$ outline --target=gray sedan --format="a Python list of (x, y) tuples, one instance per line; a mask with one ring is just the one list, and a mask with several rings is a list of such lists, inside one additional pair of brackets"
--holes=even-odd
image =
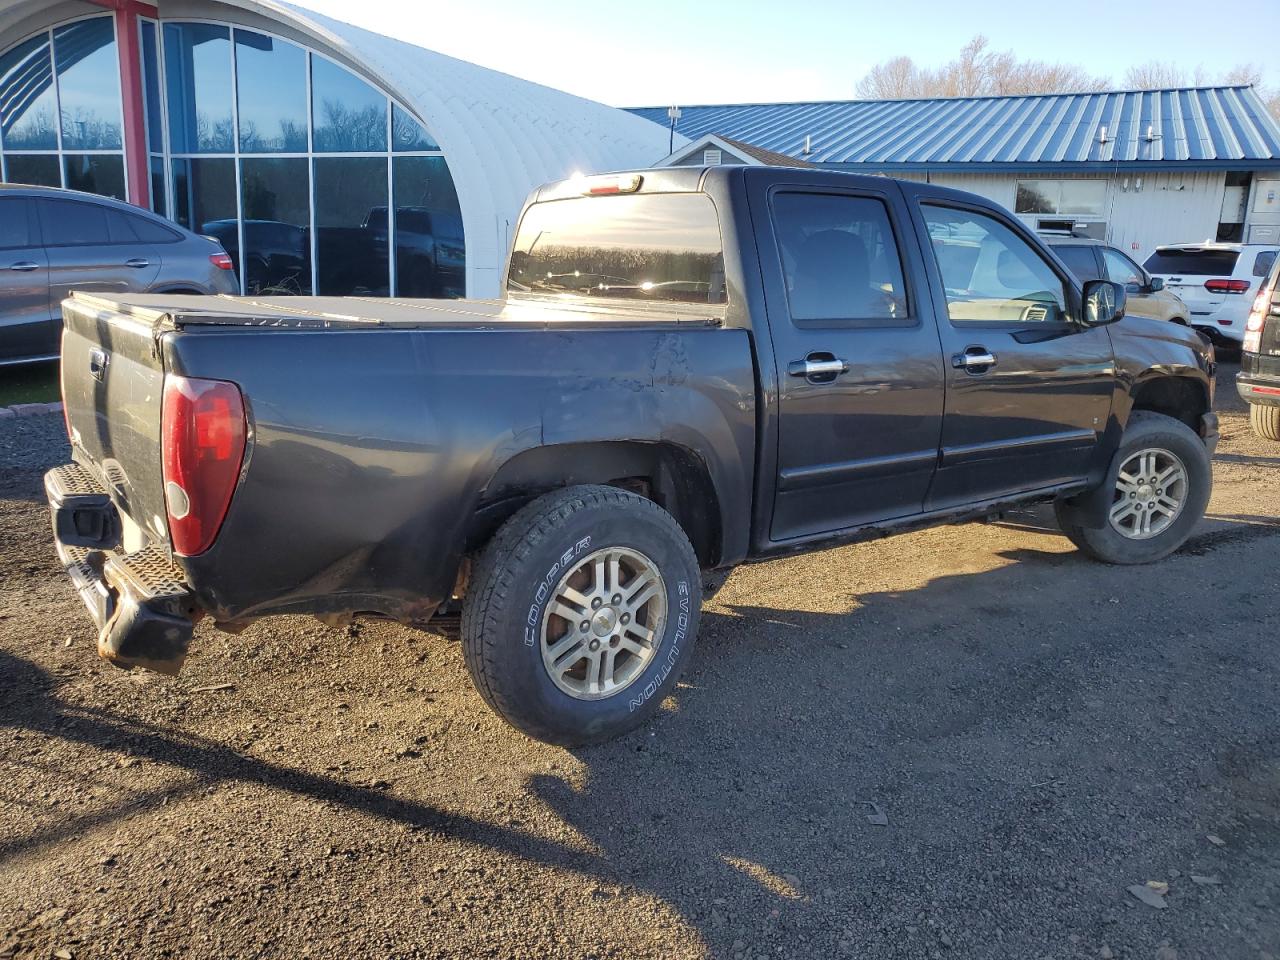
[(195, 294), (239, 293), (239, 285), (231, 259), (217, 241), (196, 235), (148, 211), (109, 198), (54, 188), (0, 184), (0, 366), (56, 359), (60, 351), (61, 301), (73, 291), (190, 293)]

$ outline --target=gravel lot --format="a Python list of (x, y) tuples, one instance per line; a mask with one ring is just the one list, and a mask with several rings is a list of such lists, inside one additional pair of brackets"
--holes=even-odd
[[(0, 421), (0, 957), (986, 958), (1266, 958), (1280, 956), (1280, 450), (1252, 437), (1225, 364), (1219, 394), (1224, 426), (1209, 517), (1181, 553), (1151, 568), (1110, 568), (1083, 561), (1037, 512), (1000, 525), (962, 525), (738, 570), (707, 611), (699, 647), (679, 695), (656, 723), (614, 744), (571, 752), (528, 741), (495, 719), (468, 685), (457, 643), (381, 623), (334, 631), (307, 619), (272, 620), (233, 638), (203, 628), (180, 678), (121, 672), (98, 660), (90, 623), (54, 560), (39, 474), (66, 457), (60, 416)], [(1166, 910), (1140, 903), (1128, 886), (1167, 882)]]

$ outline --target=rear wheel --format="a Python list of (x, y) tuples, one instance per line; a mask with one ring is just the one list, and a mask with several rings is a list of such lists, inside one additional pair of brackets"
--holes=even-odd
[(1213, 485), (1210, 458), (1200, 438), (1187, 425), (1170, 417), (1145, 411), (1133, 413), (1108, 475), (1112, 496), (1093, 500), (1094, 516), (1081, 516), (1079, 505), (1056, 504), (1057, 519), (1065, 535), (1086, 554), (1104, 562), (1119, 564), (1142, 564), (1160, 559), (1179, 549), (1205, 511)]
[(636, 727), (651, 716), (674, 686), (688, 658), (698, 625), (701, 595), (698, 562), (686, 535), (672, 517), (654, 503), (629, 492), (607, 486), (578, 486), (549, 494), (529, 504), (507, 521), (486, 549), (474, 572), (462, 618), (463, 654), (474, 683), (486, 702), (515, 728), (546, 742), (569, 746), (605, 741)]
[(1250, 420), (1253, 431), (1261, 438), (1272, 441), (1280, 441), (1280, 406), (1256, 404), (1250, 404)]

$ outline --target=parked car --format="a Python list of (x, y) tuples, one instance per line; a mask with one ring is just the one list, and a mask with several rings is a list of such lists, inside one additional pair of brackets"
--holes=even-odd
[(1255, 298), (1247, 322), (1241, 357), (1241, 369), (1236, 378), (1238, 393), (1249, 405), (1251, 426), (1258, 436), (1273, 441), (1280, 441), (1280, 260), (1276, 260)]
[(1045, 238), (1047, 244), (1082, 282), (1097, 279), (1107, 279), (1125, 286), (1127, 295), (1126, 313), (1143, 317), (1187, 325), (1191, 310), (1176, 294), (1165, 288), (1163, 279), (1151, 276), (1133, 260), (1117, 248), (1096, 240), (1072, 237)]
[(124, 294), (140, 292), (207, 294), (239, 292), (231, 259), (216, 242), (196, 235), (152, 213), (109, 198), (54, 188), (0, 184), (0, 366), (57, 359), (62, 325), (61, 302), (75, 290)]
[(64, 395), (74, 461), (46, 477), (61, 559), (99, 627), (99, 653), (114, 663), (177, 672), (200, 617), (230, 632), (269, 614), (315, 614), (331, 624), (373, 614), (416, 626), (459, 615), (465, 660), (483, 699), (520, 730), (551, 743), (578, 744), (608, 739), (643, 722), (673, 689), (696, 638), (703, 585), (743, 562), (995, 514), (1017, 504), (1053, 502), (1064, 532), (1086, 554), (1109, 563), (1149, 563), (1179, 548), (1204, 511), (1212, 484), (1214, 348), (1189, 329), (1125, 314), (1125, 288), (1106, 279), (1079, 283), (1016, 218), (987, 199), (931, 185), (795, 168), (724, 166), (703, 170), (680, 167), (558, 182), (536, 190), (518, 220), (504, 300), (404, 301), (329, 298), (234, 301), (194, 297), (77, 295), (65, 304)]
[(1205, 334), (1217, 345), (1238, 348), (1244, 336), (1244, 328), (1254, 294), (1260, 281), (1266, 277), (1277, 257), (1280, 247), (1269, 245), (1230, 243), (1164, 244), (1146, 259), (1144, 267), (1153, 278), (1159, 278), (1189, 306), (1191, 325)]

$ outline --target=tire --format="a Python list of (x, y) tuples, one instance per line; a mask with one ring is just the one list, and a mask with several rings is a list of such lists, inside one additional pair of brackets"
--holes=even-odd
[(1257, 404), (1250, 404), (1250, 423), (1255, 434), (1261, 438), (1272, 441), (1280, 441), (1280, 406)]
[[(525, 506), (503, 525), (484, 550), (474, 572), (462, 615), (463, 655), (474, 685), (491, 708), (516, 728), (538, 740), (564, 747), (607, 741), (641, 725), (655, 713), (680, 676), (696, 638), (702, 601), (698, 561), (686, 535), (671, 515), (649, 500), (613, 487), (584, 484), (548, 494)], [(557, 608), (583, 615), (576, 624), (556, 612)], [(647, 642), (640, 637), (647, 625), (657, 627)], [(607, 673), (615, 678), (616, 690), (602, 684)], [(564, 594), (572, 588), (578, 600)], [(631, 600), (623, 595), (634, 587)]]
[[(1199, 436), (1181, 421), (1156, 413), (1140, 411), (1133, 413), (1104, 482), (1115, 494), (1111, 497), (1099, 497), (1091, 508), (1096, 514), (1082, 517), (1080, 504), (1055, 503), (1055, 510), (1062, 532), (1085, 554), (1102, 562), (1127, 565), (1155, 562), (1178, 550), (1205, 512), (1213, 488), (1210, 456)], [(1145, 514), (1152, 531), (1123, 533), (1111, 519), (1111, 514), (1126, 501), (1121, 484), (1121, 469), (1145, 451), (1157, 452), (1151, 476), (1163, 475), (1175, 460), (1182, 470), (1181, 497), (1171, 492), (1166, 500), (1164, 487), (1135, 483), (1126, 487), (1132, 495), (1127, 514), (1119, 522), (1120, 528), (1137, 528)], [(1160, 506), (1136, 512), (1138, 502), (1149, 502), (1158, 489)], [(1170, 521), (1164, 505), (1175, 499), (1181, 504)], [(1156, 530), (1162, 520), (1168, 520), (1162, 529)]]

